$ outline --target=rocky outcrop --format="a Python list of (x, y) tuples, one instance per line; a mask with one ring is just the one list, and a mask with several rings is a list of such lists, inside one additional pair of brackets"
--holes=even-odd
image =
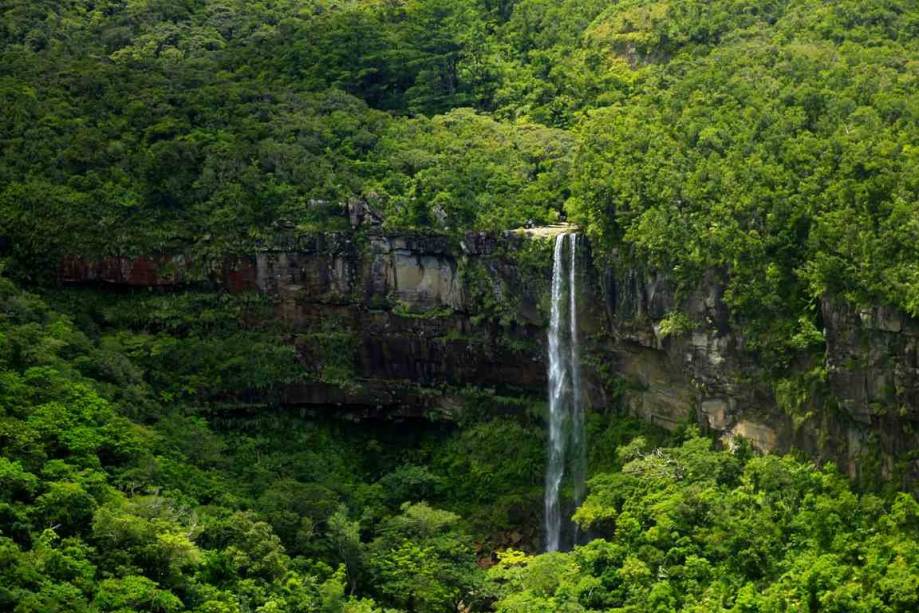
[[(108, 258), (92, 262), (72, 257), (62, 261), (57, 276), (63, 284), (93, 284), (104, 287), (155, 287), (166, 290), (195, 285), (225, 289), (233, 292), (258, 291), (271, 297), (276, 315), (302, 362), (307, 380), (283, 391), (282, 400), (289, 405), (341, 410), (360, 416), (384, 410), (391, 416), (414, 416), (458, 410), (467, 387), (484, 387), (499, 393), (543, 398), (546, 371), (542, 359), (543, 321), (536, 303), (538, 293), (521, 282), (517, 265), (507, 255), (525, 239), (513, 236), (499, 241), (485, 235), (471, 234), (459, 245), (444, 236), (373, 231), (332, 233), (298, 238), (280, 237), (251, 256), (202, 262), (186, 256), (163, 256), (152, 258)], [(495, 310), (513, 312), (516, 316), (500, 322)]]
[[(615, 371), (627, 381), (621, 397), (630, 412), (670, 429), (688, 419), (719, 433), (726, 444), (741, 436), (761, 451), (786, 452), (799, 448), (818, 461), (834, 461), (854, 479), (897, 478), (914, 485), (919, 480), (919, 322), (886, 306), (860, 310), (828, 296), (821, 302), (826, 343), (824, 356), (826, 377), (821, 389), (792, 413), (776, 399), (776, 383), (745, 348), (744, 334), (733, 324), (723, 299), (724, 277), (712, 270), (687, 298), (678, 301), (666, 275), (629, 268), (622, 270), (608, 269), (603, 274), (599, 291), (604, 300), (608, 333), (599, 351), (616, 359)], [(680, 327), (671, 325), (674, 312), (685, 318)], [(791, 378), (804, 374), (789, 372)]]
[(880, 414), (889, 412), (913, 422), (919, 421), (919, 322), (889, 307), (878, 307), (859, 309), (840, 301), (825, 297), (821, 303), (823, 318), (826, 323), (827, 365), (830, 383), (843, 410), (858, 423), (869, 424)]
[[(203, 282), (236, 292), (254, 290), (270, 296), (309, 377), (282, 393), (285, 404), (364, 415), (380, 414), (415, 416), (454, 412), (462, 408), (464, 391), (474, 387), (539, 400), (545, 395), (545, 328), (551, 257), (529, 261), (522, 255), (530, 241), (520, 235), (471, 233), (458, 242), (439, 235), (382, 232), (371, 212), (348, 209), (358, 230), (305, 237), (282, 237), (251, 255), (203, 263), (186, 257), (112, 258), (92, 263), (71, 257), (60, 264), (61, 282), (168, 288)], [(919, 482), (919, 323), (887, 307), (859, 310), (827, 296), (822, 305), (826, 344), (826, 396), (792, 414), (777, 401), (774, 385), (745, 348), (744, 334), (734, 326), (723, 298), (724, 273), (711, 270), (694, 291), (679, 298), (666, 274), (633, 266), (595, 266), (585, 248), (580, 319), (584, 361), (585, 396), (594, 407), (615, 406), (669, 429), (691, 421), (718, 433), (728, 445), (741, 436), (763, 452), (802, 449), (818, 460), (834, 460), (855, 478), (876, 474)]]
[(60, 264), (58, 274), (59, 280), (66, 283), (82, 283), (95, 282), (116, 286), (151, 287), (167, 287), (181, 285), (186, 267), (185, 259), (180, 256), (146, 257), (110, 257), (97, 260), (88, 260), (75, 256), (64, 258)]
[(821, 305), (826, 328), (826, 365), (829, 384), (843, 414), (851, 424), (846, 432), (850, 473), (855, 474), (863, 468), (865, 459), (878, 463), (883, 477), (903, 472), (906, 480), (915, 485), (919, 480), (919, 322), (889, 307), (882, 306), (860, 309), (836, 299), (825, 297)]
[[(714, 273), (709, 274), (695, 291), (682, 301), (677, 300), (674, 287), (665, 275), (629, 267), (619, 270), (610, 266), (603, 272), (598, 291), (605, 307), (606, 338), (599, 351), (615, 357), (617, 373), (627, 382), (622, 388), (624, 401), (632, 412), (670, 429), (693, 419), (711, 429), (728, 435), (741, 418), (763, 404), (760, 391), (746, 380), (755, 366), (743, 350), (743, 339), (731, 329), (728, 312), (722, 298), (722, 285)], [(671, 320), (676, 314), (682, 318), (677, 325)]]
[[(306, 370), (316, 375), (315, 381), (298, 384), (285, 392), (285, 402), (296, 405), (338, 406), (357, 413), (383, 409), (402, 416), (454, 411), (460, 405), (464, 387), (483, 386), (523, 395), (541, 396), (546, 377), (541, 355), (542, 326), (532, 322), (501, 325), (485, 315), (471, 297), (469, 271), (507, 268), (499, 256), (485, 248), (464, 256), (443, 236), (373, 234), (301, 245), (297, 252), (265, 251), (254, 256), (255, 287), (274, 298), (278, 316), (290, 328)], [(340, 385), (331, 384), (322, 376), (324, 364), (342, 357), (329, 355), (329, 351), (347, 351), (348, 381)], [(326, 348), (322, 339), (333, 336), (345, 341), (345, 347)], [(493, 287), (501, 288), (501, 278), (493, 277)]]

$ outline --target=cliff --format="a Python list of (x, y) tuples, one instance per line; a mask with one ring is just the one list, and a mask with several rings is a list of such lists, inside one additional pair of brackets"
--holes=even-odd
[[(623, 397), (630, 411), (666, 427), (674, 427), (685, 418), (687, 405), (692, 420), (720, 434), (727, 444), (740, 435), (760, 451), (787, 452), (797, 449), (818, 461), (834, 461), (856, 481), (897, 478), (914, 485), (919, 477), (919, 433), (917, 321), (884, 306), (861, 310), (828, 296), (821, 301), (825, 346), (818, 359), (804, 359), (779, 379), (763, 370), (748, 347), (743, 332), (733, 322), (723, 299), (724, 284), (717, 274), (709, 274), (685, 300), (677, 301), (672, 285), (660, 274), (626, 269), (604, 272), (605, 333), (601, 348), (615, 359), (615, 371), (631, 383)], [(685, 328), (666, 335), (663, 322), (675, 310), (688, 316)]]
[[(282, 402), (288, 405), (346, 412), (353, 415), (454, 416), (471, 390), (486, 390), (496, 398), (542, 399), (545, 393), (545, 329), (550, 268), (550, 240), (529, 240), (521, 234), (467, 234), (462, 241), (426, 234), (387, 233), (352, 216), (355, 230), (300, 238), (283, 234), (251, 255), (199, 263), (188, 257), (112, 258), (89, 262), (74, 257), (62, 261), (58, 279), (65, 284), (97, 283), (104, 286), (173, 288), (206, 282), (233, 292), (256, 291), (269, 295), (308, 376), (282, 392)], [(781, 381), (762, 371), (723, 300), (723, 280), (712, 271), (690, 294), (680, 299), (666, 274), (625, 266), (596, 266), (585, 249), (582, 257), (581, 314), (586, 397), (593, 407), (623, 410), (670, 429), (691, 421), (717, 433), (727, 445), (742, 437), (761, 451), (783, 452), (799, 449), (818, 461), (834, 460), (853, 478), (865, 481), (879, 476), (914, 484), (919, 480), (919, 322), (886, 307), (861, 310), (828, 296), (822, 302), (825, 344), (823, 363), (804, 363)], [(787, 394), (788, 385), (809, 380), (804, 395)], [(673, 313), (681, 313), (680, 326), (671, 326)]]

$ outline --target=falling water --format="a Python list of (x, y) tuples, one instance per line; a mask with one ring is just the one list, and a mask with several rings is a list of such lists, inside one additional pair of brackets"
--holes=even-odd
[(548, 342), (549, 348), (549, 444), (545, 491), (545, 517), (546, 547), (547, 551), (556, 551), (559, 547), (561, 527), (561, 516), (559, 500), (559, 492), (564, 472), (565, 441), (564, 432), (564, 406), (567, 368), (565, 355), (561, 350), (561, 341), (562, 329), (561, 324), (563, 301), (562, 289), (563, 281), (563, 251), (566, 235), (561, 233), (556, 239), (554, 251), (551, 291), (551, 312)]
[[(557, 235), (554, 249), (551, 294), (551, 313), (548, 343), (549, 347), (549, 445), (545, 492), (545, 526), (547, 551), (557, 551), (560, 547), (563, 527), (560, 499), (560, 491), (568, 468), (575, 502), (579, 503), (584, 495), (585, 456), (583, 410), (580, 395), (580, 370), (578, 348), (576, 288), (577, 284), (577, 233)], [(565, 252), (566, 242), (568, 246), (567, 259)]]

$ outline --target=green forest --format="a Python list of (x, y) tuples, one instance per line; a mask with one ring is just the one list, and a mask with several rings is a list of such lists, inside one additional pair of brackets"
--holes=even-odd
[[(354, 420), (282, 406), (279, 390), (304, 375), (267, 296), (193, 287), (167, 291), (104, 291), (55, 283), (61, 259), (179, 254), (196, 261), (245, 255), (272, 241), (280, 229), (302, 236), (348, 229), (341, 204), (359, 199), (378, 213), (383, 230), (431, 233), (457, 244), (464, 235), (569, 221), (589, 236), (594, 261), (638, 262), (669, 272), (679, 289), (690, 288), (712, 270), (725, 272), (724, 300), (756, 360), (778, 380), (819, 353), (823, 337), (819, 301), (828, 292), (857, 307), (881, 304), (919, 318), (919, 3), (899, 0), (0, 0), (0, 611), (267, 613), (682, 611), (909, 612), (919, 610), (919, 501), (896, 483), (852, 483), (835, 465), (814, 463), (805, 454), (763, 455), (741, 440), (730, 447), (690, 422), (668, 432), (609, 407), (586, 414), (588, 495), (570, 514), (585, 538), (570, 551), (539, 551), (546, 453), (545, 400), (506, 397), (492, 389), (465, 388), (460, 419)], [(328, 377), (345, 386), (352, 372), (333, 362)], [(333, 342), (340, 337), (326, 330), (306, 341)]]

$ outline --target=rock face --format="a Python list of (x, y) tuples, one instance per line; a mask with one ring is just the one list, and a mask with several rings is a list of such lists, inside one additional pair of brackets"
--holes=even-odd
[[(283, 391), (284, 403), (368, 415), (419, 416), (460, 411), (469, 390), (486, 388), (496, 395), (541, 400), (545, 394), (545, 331), (551, 256), (527, 248), (537, 242), (518, 235), (467, 234), (458, 244), (443, 236), (384, 233), (376, 223), (354, 231), (279, 240), (251, 255), (202, 264), (183, 257), (111, 258), (93, 263), (71, 257), (60, 264), (61, 282), (170, 288), (205, 281), (233, 292), (253, 290), (270, 295), (308, 374), (308, 380)], [(824, 301), (826, 398), (793, 411), (780, 407), (773, 385), (744, 348), (745, 338), (733, 324), (723, 298), (724, 276), (712, 270), (690, 295), (679, 298), (665, 274), (632, 267), (595, 267), (585, 249), (579, 314), (586, 398), (595, 407), (614, 406), (670, 429), (691, 421), (718, 433), (727, 445), (740, 436), (762, 451), (803, 450), (819, 461), (834, 460), (854, 478), (896, 477), (915, 485), (919, 477), (919, 322), (883, 306), (861, 311), (828, 297)], [(359, 224), (371, 213), (349, 211)], [(336, 364), (338, 377), (329, 376), (329, 364)]]
[[(908, 463), (903, 468), (914, 485), (919, 478), (919, 365), (919, 322), (891, 308), (882, 306), (859, 310), (850, 305), (825, 297), (821, 305), (826, 328), (827, 356), (826, 364), (830, 386), (841, 410), (851, 422), (847, 434), (852, 457), (857, 454), (872, 454), (877, 447), (882, 452), (878, 458), (883, 476), (896, 472), (899, 464)], [(850, 474), (861, 468), (857, 461), (850, 461)]]
[[(464, 389), (473, 386), (490, 388), (515, 395), (541, 396), (546, 381), (541, 352), (542, 322), (519, 322), (503, 327), (485, 316), (470, 297), (470, 271), (490, 267), (497, 270), (507, 265), (481, 244), (475, 255), (460, 255), (445, 236), (372, 234), (368, 236), (328, 236), (298, 245), (296, 251), (269, 250), (256, 254), (247, 266), (254, 270), (254, 287), (274, 298), (278, 317), (287, 324), (306, 369), (315, 375), (314, 380), (289, 387), (283, 401), (294, 406), (338, 407), (358, 416), (386, 410), (390, 415), (413, 416), (454, 411), (462, 406)], [(347, 352), (344, 366), (349, 372), (348, 381), (338, 384), (324, 380), (323, 369), (330, 361), (341, 361), (342, 355), (331, 355), (323, 340), (334, 337), (345, 343), (330, 351)], [(499, 291), (503, 281), (497, 276), (489, 281)]]
[(919, 420), (919, 323), (888, 307), (878, 307), (860, 310), (842, 302), (824, 298), (821, 305), (824, 320), (827, 326), (828, 368), (830, 381), (843, 409), (858, 423), (870, 424), (878, 414), (874, 407), (886, 407), (896, 415), (915, 421)]
[[(743, 333), (733, 325), (723, 298), (724, 279), (712, 270), (687, 298), (678, 303), (667, 278), (651, 271), (604, 270), (598, 291), (606, 307), (607, 333), (599, 351), (615, 358), (615, 370), (631, 384), (624, 387), (623, 400), (631, 412), (669, 429), (688, 419), (718, 433), (727, 445), (740, 435), (760, 451), (783, 452), (802, 450), (818, 461), (834, 461), (854, 479), (896, 478), (915, 487), (919, 474), (919, 322), (885, 306), (862, 311), (827, 296), (822, 302), (826, 345), (823, 365), (827, 378), (802, 406), (784, 409), (777, 399), (776, 386), (746, 351)], [(665, 334), (669, 312), (686, 315), (685, 328)], [(805, 367), (789, 376), (803, 375)]]

